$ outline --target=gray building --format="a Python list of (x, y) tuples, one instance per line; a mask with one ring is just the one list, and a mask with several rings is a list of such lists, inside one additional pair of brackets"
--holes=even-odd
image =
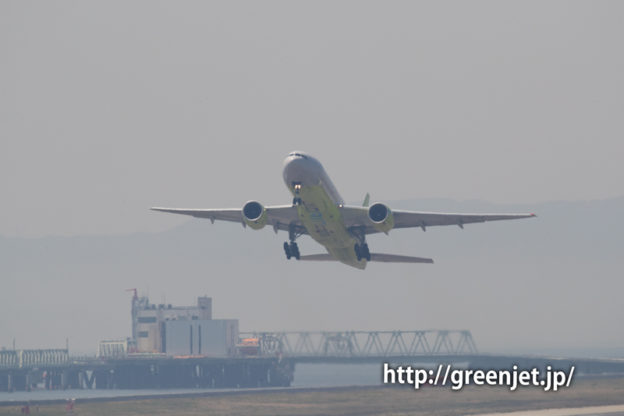
[(225, 356), (233, 354), (235, 346), (238, 341), (238, 320), (212, 320), (212, 299), (208, 297), (198, 297), (197, 306), (174, 306), (170, 304), (151, 304), (147, 297), (138, 297), (135, 292), (132, 302), (132, 330), (134, 346), (129, 352), (146, 353), (164, 353), (168, 355), (196, 355)]
[(234, 354), (236, 345), (238, 342), (238, 320), (230, 319), (224, 319), (222, 320), (172, 320), (165, 322), (165, 338), (164, 349), (167, 355), (182, 356), (192, 355), (213, 356), (228, 356)]

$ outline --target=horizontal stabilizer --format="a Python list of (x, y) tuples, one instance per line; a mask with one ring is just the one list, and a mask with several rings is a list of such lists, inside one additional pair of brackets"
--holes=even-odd
[(310, 255), (302, 255), (300, 256), (300, 260), (314, 261), (337, 261), (334, 257), (329, 254), (314, 254)]
[(396, 263), (433, 263), (433, 259), (429, 258), (414, 257), (410, 256), (398, 255), (378, 253), (371, 253), (371, 261), (381, 262)]
[[(400, 255), (387, 254), (379, 253), (371, 253), (371, 261), (376, 262), (399, 263), (433, 263), (433, 260), (429, 258), (424, 258)], [(316, 261), (338, 261), (329, 254), (315, 254), (311, 255), (302, 255), (299, 260)]]

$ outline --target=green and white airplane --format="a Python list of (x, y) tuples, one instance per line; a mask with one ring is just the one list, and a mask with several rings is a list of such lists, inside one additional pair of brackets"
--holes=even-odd
[[(256, 230), (263, 228), (267, 225), (272, 226), (274, 231), (283, 230), (288, 232), (290, 240), (283, 245), (287, 259), (319, 261), (338, 261), (359, 269), (365, 269), (368, 261), (406, 263), (433, 263), (432, 259), (426, 258), (370, 252), (366, 240), (366, 235), (381, 232), (388, 234), (391, 229), (398, 228), (420, 227), (424, 232), (429, 226), (456, 225), (462, 228), (465, 224), (498, 220), (504, 220), (534, 217), (534, 214), (466, 214), (419, 212), (399, 210), (391, 210), (387, 205), (378, 202), (369, 206), (369, 195), (367, 194), (362, 207), (346, 205), (319, 161), (315, 158), (301, 151), (296, 151), (289, 154), (284, 162), (283, 177), (286, 185), (293, 195), (292, 205), (264, 206), (256, 201), (248, 201), (242, 208), (222, 209), (188, 209), (155, 207), (151, 210), (188, 215), (201, 218), (237, 222)], [(309, 235), (326, 249), (328, 253), (307, 255), (301, 255), (295, 239), (305, 234)]]

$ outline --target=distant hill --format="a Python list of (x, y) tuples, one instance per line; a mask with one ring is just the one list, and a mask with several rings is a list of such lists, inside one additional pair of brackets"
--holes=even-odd
[[(536, 212), (536, 219), (469, 225), (462, 230), (455, 226), (391, 231), (390, 236), (376, 235), (368, 239), (372, 251), (433, 257), (435, 265), (406, 265), (372, 264), (362, 272), (337, 263), (299, 263), (285, 260), (280, 244), (287, 238), (283, 232), (276, 236), (270, 228), (256, 232), (231, 223), (215, 223), (193, 219), (165, 232), (106, 236), (50, 237), (31, 239), (0, 237), (0, 346), (10, 346), (15, 337), (18, 348), (63, 347), (68, 336), (71, 349), (93, 353), (100, 339), (126, 337), (130, 332), (129, 305), (131, 295), (124, 290), (134, 287), (157, 303), (191, 304), (199, 294), (213, 296), (215, 317), (239, 318), (243, 330), (262, 329), (381, 329), (470, 328), (480, 349), (493, 351), (592, 350), (623, 351), (624, 333), (620, 330), (624, 307), (623, 255), (624, 251), (624, 197), (588, 202), (553, 202), (531, 205), (502, 205), (483, 202), (430, 199), (388, 202), (392, 208), (454, 212)], [(323, 249), (304, 236), (299, 240), (302, 253), (318, 253)]]

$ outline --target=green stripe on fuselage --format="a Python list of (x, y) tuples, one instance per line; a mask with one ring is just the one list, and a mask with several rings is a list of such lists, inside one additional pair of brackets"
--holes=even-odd
[[(335, 205), (322, 186), (303, 186), (300, 190), (298, 196), (301, 200), (301, 204), (297, 207), (299, 217), (311, 237), (320, 244), (324, 246), (329, 253), (339, 261), (362, 270), (366, 267), (366, 259), (358, 261), (354, 249), (357, 240), (349, 233), (345, 226), (338, 206)], [(294, 188), (290, 190), (295, 195)]]

